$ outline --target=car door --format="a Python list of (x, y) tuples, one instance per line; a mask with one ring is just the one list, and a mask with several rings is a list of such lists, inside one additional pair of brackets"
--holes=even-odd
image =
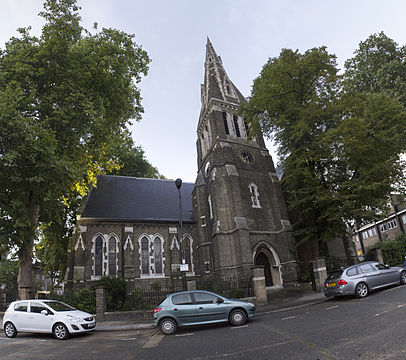
[(383, 264), (379, 263), (374, 264), (374, 265), (379, 271), (381, 275), (381, 286), (389, 285), (391, 284), (398, 283), (400, 280), (399, 268), (395, 267), (388, 267)]
[[(46, 306), (39, 302), (34, 301), (30, 301), (30, 305), (28, 313), (28, 320), (27, 322), (28, 330), (34, 332), (51, 332), (51, 329), (54, 315)], [(47, 311), (47, 315), (42, 313), (43, 309)]]
[(369, 288), (370, 289), (374, 289), (380, 286), (381, 286), (382, 278), (379, 270), (378, 270), (370, 264), (368, 263), (364, 263), (366, 264), (361, 264), (358, 269), (361, 270), (364, 275), (364, 278)]
[(187, 324), (191, 323), (196, 322), (197, 314), (197, 308), (193, 301), (190, 293), (182, 293), (171, 296), (172, 308), (172, 315), (177, 318), (178, 325)]
[(29, 321), (28, 317), (29, 315), (27, 311), (28, 311), (28, 301), (20, 301), (14, 305), (14, 310), (12, 314), (13, 314), (11, 321), (14, 323), (18, 331), (26, 331), (29, 327)]
[(206, 292), (202, 292), (194, 292), (193, 295), (195, 302), (197, 306), (197, 311), (199, 322), (209, 322), (222, 321), (227, 320), (227, 307), (221, 299), (217, 296), (213, 294)]

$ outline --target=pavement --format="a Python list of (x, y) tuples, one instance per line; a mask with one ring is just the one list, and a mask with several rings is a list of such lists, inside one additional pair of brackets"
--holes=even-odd
[[(258, 305), (256, 311), (256, 316), (260, 316), (272, 313), (287, 311), (296, 308), (304, 307), (328, 301), (323, 292), (318, 292), (307, 290), (292, 288), (283, 288), (281, 289), (275, 290), (268, 294), (268, 305)], [(118, 331), (131, 330), (152, 329), (152, 310), (150, 318), (123, 320), (112, 320), (111, 318), (107, 321), (97, 321), (97, 331)]]

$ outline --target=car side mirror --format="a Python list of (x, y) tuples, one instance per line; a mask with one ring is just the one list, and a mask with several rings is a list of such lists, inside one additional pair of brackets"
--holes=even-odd
[(385, 264), (385, 268), (388, 269), (391, 267), (387, 264)]
[(41, 311), (41, 314), (46, 315), (48, 315), (48, 311), (45, 309)]
[(224, 300), (220, 298), (218, 298), (217, 301), (218, 304), (224, 303)]

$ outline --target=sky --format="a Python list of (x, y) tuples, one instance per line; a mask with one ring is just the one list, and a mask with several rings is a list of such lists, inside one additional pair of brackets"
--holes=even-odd
[[(206, 42), (209, 37), (217, 53), (222, 58), (224, 67), (230, 79), (246, 97), (250, 96), (252, 84), (269, 58), (277, 57), (283, 47), (303, 52), (313, 47), (326, 46), (328, 51), (336, 55), (339, 68), (343, 68), (344, 61), (352, 56), (360, 41), (364, 41), (369, 35), (383, 31), (400, 45), (406, 44), (406, 27), (404, 18), (406, 13), (406, 1), (402, 0), (237, 0), (78, 0), (83, 26), (89, 30), (96, 21), (100, 27), (115, 28), (135, 35), (135, 42), (146, 50), (152, 60), (149, 73), (140, 84), (145, 112), (141, 121), (134, 124), (131, 129), (135, 142), (143, 148), (147, 159), (168, 179), (180, 178), (187, 182), (194, 182), (197, 174), (196, 131), (200, 109), (200, 85), (203, 81)], [(0, 0), (0, 48), (4, 48), (5, 42), (11, 37), (17, 35), (16, 28), (31, 26), (33, 35), (40, 35), (44, 20), (37, 15), (43, 8), (43, 0)], [(276, 164), (277, 159), (272, 141), (266, 142)]]

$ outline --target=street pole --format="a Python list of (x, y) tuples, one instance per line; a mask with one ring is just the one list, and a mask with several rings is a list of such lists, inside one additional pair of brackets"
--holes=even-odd
[(177, 180), (176, 178), (175, 184), (178, 190), (179, 204), (179, 232), (178, 237), (180, 244), (181, 260), (180, 269), (181, 267), (182, 277), (183, 287), (185, 291), (186, 289), (186, 276), (185, 272), (182, 268), (182, 265), (185, 265), (185, 253), (184, 249), (183, 232), (182, 212), (181, 195), (180, 188), (181, 190), (182, 181), (179, 177)]

